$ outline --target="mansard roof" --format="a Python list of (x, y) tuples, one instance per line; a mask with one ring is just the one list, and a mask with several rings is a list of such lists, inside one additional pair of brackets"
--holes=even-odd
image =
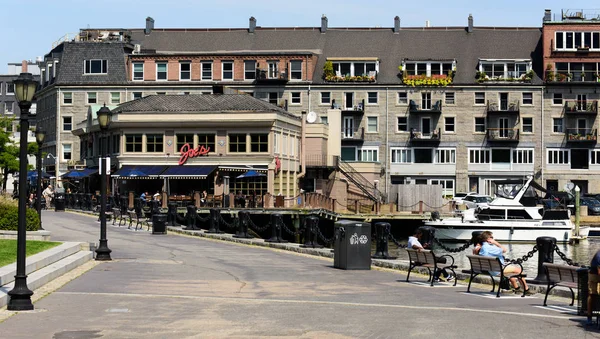
[[(122, 43), (86, 42), (64, 42), (62, 54), (58, 65), (57, 76), (55, 84), (60, 85), (109, 84), (123, 84), (127, 83), (126, 61), (127, 45)], [(84, 74), (84, 60), (96, 59), (107, 60), (107, 74)]]

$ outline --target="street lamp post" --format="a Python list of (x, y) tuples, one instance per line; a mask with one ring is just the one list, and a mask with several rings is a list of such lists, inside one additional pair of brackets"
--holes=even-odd
[[(108, 163), (106, 157), (106, 138), (102, 138), (104, 142), (100, 142), (101, 152), (101, 157), (99, 163), (101, 184), (100, 187), (101, 192), (100, 207), (100, 215), (101, 231), (100, 235), (99, 246), (96, 250), (96, 261), (107, 261), (111, 260), (110, 252), (112, 251), (108, 248), (106, 236), (106, 198)], [(97, 119), (103, 136), (105, 136), (107, 130), (111, 122), (112, 113), (111, 110), (104, 105), (97, 113)]]
[(21, 73), (18, 78), (13, 81), (15, 87), (14, 91), (20, 110), (20, 124), (19, 183), (18, 217), (17, 240), (17, 268), (15, 277), (14, 288), (8, 292), (10, 299), (7, 305), (7, 310), (16, 311), (33, 310), (34, 307), (31, 301), (31, 295), (34, 293), (27, 287), (26, 262), (26, 222), (27, 188), (26, 184), (27, 178), (27, 144), (29, 125), (29, 112), (37, 85), (31, 73)]
[(41, 150), (45, 137), (45, 132), (42, 127), (38, 125), (35, 132), (36, 140), (38, 147), (38, 152), (36, 161), (37, 161), (36, 168), (37, 166), (37, 178), (36, 201), (36, 207), (40, 222), (38, 230), (43, 230), (42, 223), (41, 209), (42, 175), (42, 150)]

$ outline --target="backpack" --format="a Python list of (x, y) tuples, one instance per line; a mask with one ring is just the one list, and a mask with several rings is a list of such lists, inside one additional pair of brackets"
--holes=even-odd
[(506, 290), (510, 290), (511, 288), (509, 279), (506, 277), (502, 277), (500, 282), (499, 284), (499, 288)]

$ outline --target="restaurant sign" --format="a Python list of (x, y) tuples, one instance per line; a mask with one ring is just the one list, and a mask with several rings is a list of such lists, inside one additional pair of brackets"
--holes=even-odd
[(206, 155), (210, 152), (210, 147), (205, 147), (204, 145), (200, 145), (196, 148), (195, 149), (190, 146), (188, 142), (181, 147), (180, 152), (180, 156), (179, 163), (177, 164), (181, 165), (185, 164), (188, 159), (201, 156)]

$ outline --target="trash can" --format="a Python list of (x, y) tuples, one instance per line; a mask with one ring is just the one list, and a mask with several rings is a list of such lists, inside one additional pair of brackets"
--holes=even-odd
[(370, 270), (371, 262), (371, 227), (370, 223), (360, 222), (349, 220), (340, 220), (334, 224), (334, 267), (349, 270)]
[(588, 290), (588, 286), (589, 268), (581, 268), (577, 270), (578, 278), (577, 304), (577, 311), (578, 315), (583, 316), (587, 315), (587, 306)]
[(56, 212), (64, 212), (65, 210), (65, 197), (63, 193), (55, 193), (54, 199), (55, 211)]
[(282, 196), (276, 196), (275, 199), (275, 207), (284, 207), (284, 197)]
[(152, 234), (165, 234), (167, 233), (166, 229), (166, 225), (167, 215), (165, 214), (154, 214), (152, 218)]

